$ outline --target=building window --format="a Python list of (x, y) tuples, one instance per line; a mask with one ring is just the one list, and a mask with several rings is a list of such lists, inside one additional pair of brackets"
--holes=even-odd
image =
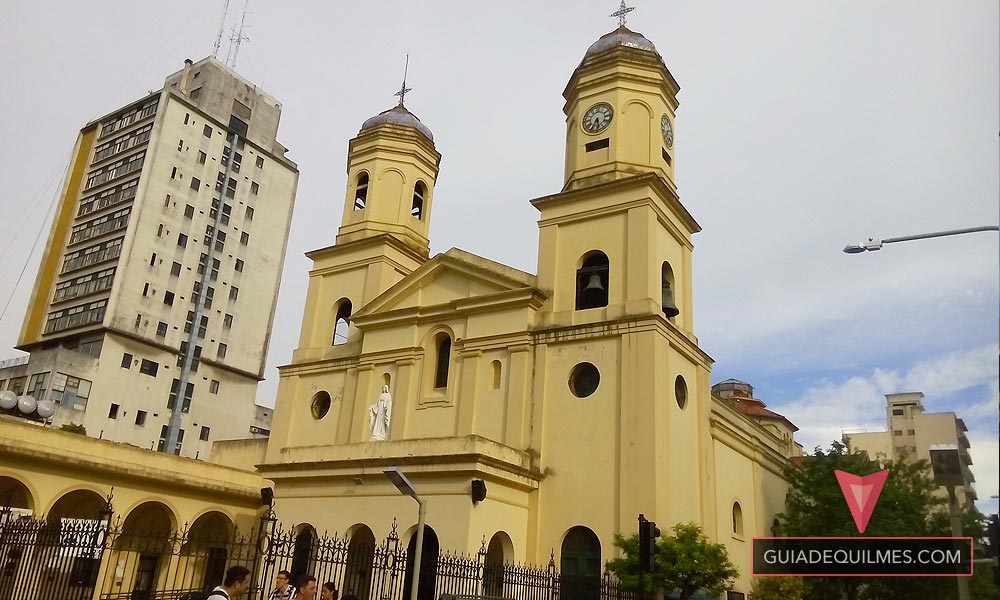
[(192, 176), (190, 185), (191, 189), (196, 191), (200, 190), (201, 183), (200, 179), (193, 177)]
[(572, 370), (570, 374), (569, 383), (570, 390), (573, 395), (578, 398), (583, 398), (588, 397), (595, 393), (599, 386), (600, 382), (600, 372), (596, 366), (588, 362), (584, 362), (576, 365)]
[(178, 151), (182, 151), (183, 149), (183, 139), (180, 139), (178, 145), (177, 149)]
[(732, 533), (739, 536), (743, 536), (743, 516), (741, 507), (738, 501), (733, 503), (732, 510)]
[(893, 435), (896, 436), (901, 436), (903, 435), (903, 431), (901, 430), (893, 430)]
[(177, 245), (180, 247), (186, 247), (188, 242), (188, 236), (185, 234), (181, 233), (180, 235), (179, 233)]
[(259, 191), (259, 185), (258, 183), (254, 181), (255, 182), (251, 182), (251, 186), (250, 190), (252, 195), (257, 195)]
[(247, 206), (246, 208), (245, 215), (245, 219), (248, 220), (252, 220), (254, 215), (254, 211), (253, 207)]
[(435, 382), (434, 387), (437, 389), (446, 388), (448, 383), (451, 346), (451, 337), (444, 333), (439, 333), (436, 339), (437, 360), (435, 374)]
[(661, 310), (667, 318), (671, 318), (675, 317), (679, 314), (674, 295), (674, 275), (671, 267), (669, 263), (664, 261), (661, 268)]
[(245, 232), (241, 232), (241, 237), (240, 241), (241, 245), (248, 245), (249, 241), (249, 235), (248, 233), (244, 231)]
[(675, 399), (678, 406), (683, 410), (686, 406), (688, 392), (686, 382), (682, 376), (678, 375), (675, 379)]
[(166, 305), (172, 306), (174, 302), (174, 293), (170, 291), (166, 291), (164, 294), (163, 303)]
[(206, 426), (202, 426), (200, 433), (200, 441), (208, 441), (210, 436), (210, 427)]
[(133, 359), (133, 355), (129, 353), (124, 353), (122, 358), (121, 365), (122, 368), (129, 369), (131, 368)]
[(235, 264), (234, 268), (236, 272), (242, 272), (244, 269), (244, 264), (245, 264), (243, 260), (237, 258), (236, 260), (235, 258)]
[(198, 156), (198, 163), (201, 164), (205, 164), (207, 160), (207, 155), (204, 151), (199, 151)]
[(892, 411), (892, 415), (895, 416), (904, 416), (905, 412), (904, 409), (893, 409)]
[(239, 292), (239, 288), (234, 286), (230, 288), (229, 298), (232, 302), (233, 301), (237, 300)]
[(118, 404), (112, 403), (110, 406), (108, 417), (110, 419), (118, 419), (119, 408), (120, 408)]
[(349, 325), (349, 320), (352, 313), (352, 304), (350, 300), (344, 299), (340, 304), (336, 313), (334, 333), (332, 344), (334, 346), (343, 344), (348, 341)]
[(167, 323), (160, 321), (157, 326), (156, 336), (160, 337), (165, 337), (168, 327)]
[(228, 313), (224, 315), (224, 320), (223, 324), (224, 328), (229, 329), (232, 327), (233, 321), (234, 316)]
[(425, 187), (422, 181), (417, 181), (414, 187), (411, 210), (411, 216), (421, 221), (423, 211)]
[(143, 289), (142, 294), (143, 297), (147, 297), (149, 293), (149, 283), (145, 281)]
[(576, 310), (581, 310), (608, 306), (609, 264), (608, 258), (602, 251), (592, 251), (585, 256), (580, 267), (576, 273)]
[(144, 427), (146, 423), (147, 412), (142, 410), (138, 410), (136, 414), (135, 421), (135, 425), (142, 427)]
[(264, 164), (264, 160), (262, 156), (257, 156), (256, 161), (256, 167), (259, 168), (263, 168)]
[[(157, 255), (154, 251), (151, 255), (151, 258), (149, 264), (150, 267), (154, 267), (156, 265)], [(65, 267), (64, 270), (65, 272)]]
[(228, 348), (225, 343), (219, 343), (217, 351), (217, 359), (224, 359), (226, 356)]
[(915, 430), (913, 429), (908, 429), (907, 431), (907, 435), (915, 435)]
[(46, 383), (49, 373), (48, 371), (43, 373), (37, 373), (32, 375), (29, 381), (28, 388), (26, 393), (37, 400), (41, 400), (45, 397), (46, 387)]
[(140, 373), (151, 376), (155, 377), (157, 375), (159, 364), (156, 362), (145, 359), (142, 359), (140, 366)]
[(27, 379), (26, 375), (21, 377), (11, 378), (8, 384), (8, 390), (13, 391), (17, 395), (21, 395), (23, 392), (25, 383)]
[[(211, 138), (213, 130), (210, 126), (206, 124), (203, 130), (203, 135), (206, 137)], [(195, 92), (200, 92), (200, 87), (196, 90), (192, 91), (191, 96), (193, 100), (195, 97)]]
[(182, 266), (181, 264), (177, 262), (173, 262), (172, 264), (171, 271), (171, 275), (174, 276), (179, 276), (181, 272)]
[(354, 206), (354, 210), (362, 210), (365, 208), (368, 190), (369, 176), (367, 172), (361, 172), (358, 176), (356, 186)]
[(220, 383), (218, 380), (211, 380), (210, 384), (209, 391), (212, 394), (218, 394)]
[(177, 169), (176, 167), (172, 167), (171, 174), (171, 179), (175, 179), (177, 176)]
[[(181, 412), (185, 413), (189, 412), (194, 389), (194, 383), (190, 382), (186, 384), (184, 397), (181, 406)], [(175, 405), (180, 387), (180, 380), (175, 378), (172, 381), (170, 392), (168, 399), (167, 407), (169, 410), (173, 410)]]
[(66, 375), (58, 372), (53, 379), (51, 399), (58, 404), (66, 406), (70, 406), (77, 409), (85, 409), (89, 398), (89, 394), (91, 390), (92, 382), (90, 381)]

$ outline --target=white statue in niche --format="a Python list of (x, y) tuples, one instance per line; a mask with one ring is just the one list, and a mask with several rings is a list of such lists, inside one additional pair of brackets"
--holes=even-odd
[(392, 399), (390, 394), (388, 385), (384, 385), (381, 394), (375, 404), (371, 405), (369, 412), (370, 441), (383, 441), (387, 438), (391, 416), (392, 406)]

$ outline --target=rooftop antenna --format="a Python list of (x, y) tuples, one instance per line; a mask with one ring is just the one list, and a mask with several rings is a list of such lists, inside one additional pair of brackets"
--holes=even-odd
[(635, 7), (627, 7), (625, 1), (621, 0), (620, 9), (610, 14), (609, 16), (618, 18), (619, 22), (619, 27), (624, 29), (626, 22), (626, 15), (631, 12), (635, 10)]
[(224, 31), (225, 24), (228, 13), (228, 8), (230, 0), (225, 0), (223, 14), (220, 23), (212, 54), (213, 58), (217, 58), (219, 52)]
[(403, 106), (404, 102), (405, 94), (413, 89), (406, 87), (406, 80), (408, 69), (408, 55), (407, 53), (404, 69), (404, 75), (402, 85), (399, 91), (394, 94), (394, 96), (398, 96), (400, 98), (399, 102), (399, 106)]
[(250, 38), (243, 33), (246, 27), (245, 20), (248, 13), (247, 9), (250, 0), (245, 0), (240, 24), (238, 29), (234, 29), (232, 36), (230, 38), (230, 51), (227, 55), (227, 64), (230, 68), (235, 69), (238, 52), (243, 41), (250, 41)]

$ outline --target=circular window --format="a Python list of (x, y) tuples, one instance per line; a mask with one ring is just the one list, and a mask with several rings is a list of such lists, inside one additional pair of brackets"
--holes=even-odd
[(675, 398), (678, 405), (681, 409), (685, 408), (687, 401), (687, 386), (683, 376), (678, 375), (675, 380)]
[(313, 418), (319, 420), (326, 416), (330, 409), (331, 405), (331, 397), (326, 391), (320, 391), (313, 396), (311, 407), (311, 411)]
[(593, 394), (598, 388), (600, 381), (600, 373), (596, 366), (590, 363), (580, 363), (573, 368), (569, 382), (569, 387), (574, 396), (581, 398), (587, 397)]

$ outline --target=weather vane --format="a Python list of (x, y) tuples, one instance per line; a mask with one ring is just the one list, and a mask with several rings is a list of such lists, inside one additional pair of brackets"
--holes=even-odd
[(406, 62), (404, 68), (404, 76), (402, 85), (399, 91), (394, 94), (394, 96), (398, 96), (400, 98), (399, 103), (400, 107), (404, 104), (405, 94), (410, 91), (412, 91), (411, 88), (406, 88), (406, 79), (408, 68), (408, 53), (406, 56)]
[(626, 23), (626, 15), (631, 12), (635, 10), (635, 7), (627, 7), (625, 2), (626, 1), (622, 0), (618, 11), (611, 13), (610, 17), (617, 17), (619, 21), (619, 27), (624, 27)]

